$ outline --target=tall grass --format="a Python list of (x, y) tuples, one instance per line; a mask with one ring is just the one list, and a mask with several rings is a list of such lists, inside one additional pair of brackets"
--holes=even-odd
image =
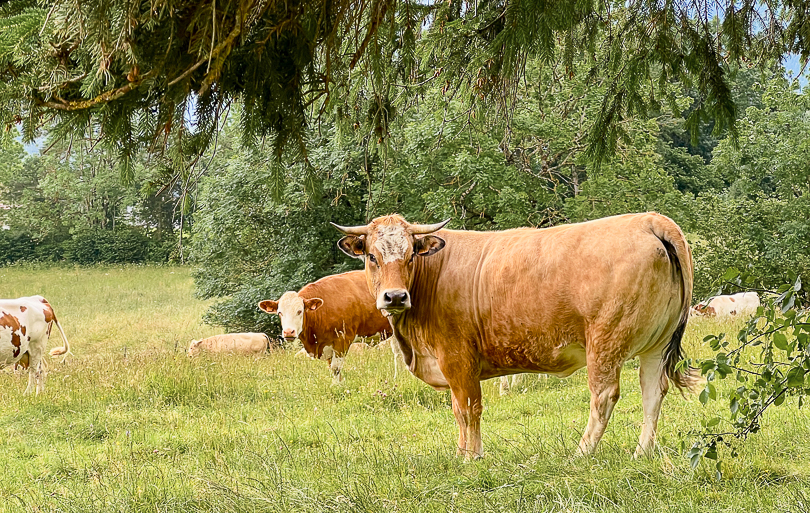
[[(42, 293), (52, 302), (73, 344), (75, 357), (52, 361), (45, 393), (37, 397), (21, 397), (26, 376), (8, 371), (0, 374), (0, 469), (0, 511), (177, 511), (260, 512), (281, 511), (584, 511), (807, 511), (810, 448), (808, 416), (789, 401), (766, 417), (763, 430), (744, 445), (739, 458), (727, 462), (724, 481), (716, 482), (707, 467), (693, 471), (682, 455), (681, 443), (711, 415), (695, 398), (686, 401), (674, 392), (665, 400), (656, 458), (632, 460), (642, 418), (636, 364), (629, 361), (622, 375), (622, 398), (595, 457), (572, 457), (587, 418), (589, 397), (584, 371), (564, 380), (528, 377), (518, 392), (500, 398), (493, 383), (485, 383), (483, 430), (486, 458), (466, 464), (454, 456), (456, 430), (447, 392), (436, 392), (406, 373), (393, 380), (390, 352), (373, 349), (347, 359), (344, 384), (333, 388), (326, 365), (281, 351), (257, 358), (212, 356), (190, 360), (173, 346), (217, 331), (199, 323), (206, 304), (194, 299), (187, 270), (175, 266), (82, 269), (0, 268), (0, 291), (4, 297)], [(685, 339), (689, 355), (709, 355), (699, 342), (711, 330), (731, 331), (735, 326), (695, 321)]]

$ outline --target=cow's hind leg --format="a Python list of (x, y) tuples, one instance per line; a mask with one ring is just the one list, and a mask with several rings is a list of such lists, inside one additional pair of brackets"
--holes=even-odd
[(28, 395), (35, 390), (37, 395), (44, 390), (44, 386), (46, 371), (41, 355), (42, 354), (30, 353), (29, 359), (28, 378), (28, 383), (23, 395)]
[(640, 365), (639, 374), (644, 418), (638, 446), (633, 457), (651, 455), (656, 442), (657, 425), (663, 400), (668, 390), (669, 383), (665, 373), (661, 353), (659, 352), (645, 354), (640, 356)]
[(587, 365), (588, 379), (591, 396), (589, 420), (579, 445), (579, 453), (584, 455), (593, 453), (603, 435), (614, 408), (620, 396), (620, 376), (621, 362), (608, 362), (600, 361), (595, 355), (588, 355)]
[(461, 409), (455, 394), (451, 392), (451, 397), (452, 409), (458, 425), (459, 433), (456, 452), (457, 456), (462, 456), (466, 454), (467, 438), (467, 431), (466, 418)]

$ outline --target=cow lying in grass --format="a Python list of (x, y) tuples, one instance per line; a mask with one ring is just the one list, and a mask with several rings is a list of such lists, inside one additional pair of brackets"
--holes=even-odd
[(192, 340), (188, 350), (188, 354), (191, 358), (197, 355), (202, 351), (213, 353), (256, 354), (265, 353), (269, 348), (270, 341), (268, 336), (263, 333), (232, 333), (228, 334), (217, 335), (200, 340)]
[(351, 344), (358, 337), (387, 336), (392, 332), (388, 321), (376, 308), (374, 298), (370, 295), (363, 271), (353, 271), (323, 278), (305, 286), (299, 292), (289, 291), (284, 293), (278, 301), (264, 300), (259, 303), (259, 308), (269, 314), (279, 314), (282, 326), (282, 335), (287, 341), (300, 340), (307, 354), (314, 358), (326, 360), (329, 364), (334, 384), (343, 380), (341, 372), (345, 357)]
[(720, 318), (755, 314), (760, 305), (760, 298), (756, 292), (744, 292), (731, 295), (720, 295), (701, 302), (692, 308), (691, 313), (692, 315), (708, 317), (712, 318), (716, 317)]
[(24, 394), (29, 394), (35, 389), (37, 394), (43, 391), (47, 372), (46, 365), (43, 359), (52, 325), (56, 324), (65, 346), (52, 349), (50, 355), (55, 356), (67, 354), (70, 350), (69, 344), (63, 330), (56, 317), (52, 307), (42, 296), (33, 296), (0, 301), (0, 367), (11, 365), (18, 365), (28, 369), (29, 375), (28, 384)]

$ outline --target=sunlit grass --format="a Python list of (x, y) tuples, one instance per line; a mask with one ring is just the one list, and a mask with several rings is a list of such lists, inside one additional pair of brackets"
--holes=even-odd
[[(199, 323), (206, 304), (193, 298), (188, 270), (175, 266), (80, 269), (0, 268), (0, 292), (6, 297), (39, 293), (51, 300), (70, 338), (75, 356), (62, 363), (52, 360), (45, 394), (22, 398), (25, 375), (0, 372), (0, 444), (3, 478), (0, 482), (0, 511), (541, 511), (794, 511), (807, 507), (810, 418), (790, 400), (767, 416), (762, 432), (750, 438), (737, 459), (727, 460), (724, 481), (716, 482), (707, 468), (693, 471), (681, 451), (681, 442), (725, 404), (722, 399), (708, 408), (673, 391), (664, 403), (657, 457), (632, 460), (642, 421), (636, 362), (628, 362), (622, 376), (622, 397), (595, 458), (572, 457), (587, 418), (589, 397), (584, 371), (566, 379), (528, 377), (517, 393), (501, 398), (493, 382), (485, 382), (484, 460), (466, 464), (454, 456), (456, 429), (447, 392), (437, 392), (404, 372), (394, 381), (390, 351), (372, 350), (347, 358), (344, 384), (333, 388), (326, 365), (279, 351), (262, 357), (206, 357), (189, 360), (181, 351), (190, 339), (219, 332)], [(734, 332), (736, 327), (700, 320), (691, 324), (685, 340), (689, 356), (709, 356), (701, 338), (710, 331)]]

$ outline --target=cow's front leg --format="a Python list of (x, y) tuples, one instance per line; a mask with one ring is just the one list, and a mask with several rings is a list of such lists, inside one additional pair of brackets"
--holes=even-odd
[(451, 391), (452, 410), (456, 419), (459, 431), (459, 435), (457, 445), (457, 456), (461, 456), (466, 455), (467, 441), (467, 431), (466, 418), (462, 412), (455, 394)]
[(480, 420), (483, 409), (481, 389), (479, 380), (466, 379), (458, 382), (448, 382), (451, 388), (453, 401), (453, 410), (459, 427), (458, 454), (463, 454), (466, 461), (483, 457), (483, 449), (480, 426)]
[(344, 362), (344, 357), (335, 355), (330, 359), (329, 364), (332, 376), (332, 384), (337, 385), (341, 383), (344, 379), (342, 375), (342, 369)]

